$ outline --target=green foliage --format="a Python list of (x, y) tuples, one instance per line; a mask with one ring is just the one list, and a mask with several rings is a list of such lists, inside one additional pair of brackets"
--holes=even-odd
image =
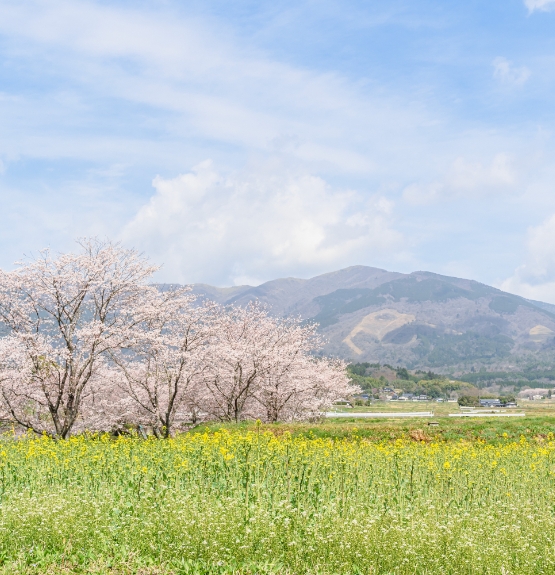
[(359, 386), (365, 392), (372, 392), (374, 389), (382, 387), (388, 382), (383, 378), (379, 379), (365, 374), (369, 371), (375, 368), (379, 369), (380, 365), (379, 363), (372, 363), (364, 362), (362, 363), (349, 364), (347, 367), (348, 374), (353, 383)]
[(364, 362), (363, 363), (349, 364), (348, 367), (348, 371), (353, 374), (361, 376), (365, 376), (369, 368), (379, 368), (381, 364), (377, 363), (373, 364), (372, 363)]
[(410, 376), (407, 369), (403, 367), (404, 368), (397, 368), (396, 373), (397, 379), (404, 380), (410, 380)]
[(372, 392), (372, 390), (378, 388), (383, 387), (384, 382), (372, 377), (362, 376), (354, 374), (348, 374), (352, 382), (360, 387), (363, 391), (368, 392)]
[(415, 377), (419, 380), (432, 380), (443, 379), (446, 377), (436, 374), (430, 370), (426, 372), (420, 370), (416, 370), (415, 373)]
[[(459, 443), (461, 439), (470, 442), (478, 440), (487, 442), (494, 445), (503, 444), (508, 441), (517, 442), (523, 437), (533, 442), (537, 438), (545, 438), (555, 433), (555, 420), (553, 415), (511, 418), (451, 418), (438, 416), (439, 426), (428, 427), (426, 432), (434, 442), (455, 441)], [(317, 423), (298, 423), (262, 424), (260, 429), (278, 434), (290, 433), (292, 437), (301, 436), (311, 438), (331, 439), (335, 440), (344, 439), (363, 438), (370, 441), (386, 444), (400, 439), (411, 440), (413, 430), (422, 428), (425, 422), (410, 419), (376, 420), (351, 418), (327, 419)], [(232, 423), (209, 423), (201, 425), (189, 433), (196, 434), (212, 433), (216, 431), (256, 431), (258, 426), (253, 422), (246, 421), (238, 424)], [(406, 409), (403, 405), (394, 404), (395, 408)], [(420, 410), (420, 404), (415, 409)]]
[[(348, 373), (351, 380), (365, 391), (370, 392), (374, 389), (389, 386), (395, 389), (400, 389), (407, 393), (412, 393), (416, 395), (427, 395), (433, 398), (446, 397), (453, 391), (476, 389), (472, 385), (466, 382), (449, 380), (443, 376), (436, 374), (431, 371), (426, 372), (418, 370), (413, 374), (406, 369), (401, 367), (395, 368), (390, 365), (385, 365), (365, 363), (348, 364)], [(382, 376), (378, 379), (366, 373), (376, 373), (381, 367), (386, 367), (395, 372), (397, 379), (389, 382)]]
[(477, 407), (480, 405), (478, 396), (464, 395), (463, 395), (458, 399), (458, 403), (460, 406), (471, 407)]
[[(513, 385), (518, 388), (526, 386), (535, 387), (531, 384), (537, 383), (537, 387), (553, 386), (555, 382), (555, 369), (550, 368), (546, 369), (541, 369), (535, 365), (521, 370), (509, 371), (482, 371), (461, 375), (460, 380), (469, 382), (479, 387), (494, 383)], [(546, 380), (552, 383), (546, 383)]]
[(408, 393), (412, 393), (416, 395), (427, 395), (433, 398), (444, 397), (449, 396), (451, 392), (465, 390), (476, 389), (465, 382), (445, 380), (426, 380), (422, 379), (417, 382), (404, 382), (403, 390)]

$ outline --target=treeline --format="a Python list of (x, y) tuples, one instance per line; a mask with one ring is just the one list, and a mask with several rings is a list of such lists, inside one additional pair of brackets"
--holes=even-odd
[(128, 425), (149, 427), (155, 435), (168, 437), (175, 429), (206, 419), (228, 421), (259, 419), (266, 421), (291, 420), (313, 418), (339, 398), (349, 396), (358, 389), (347, 376), (344, 362), (314, 355), (323, 345), (314, 325), (305, 325), (297, 318), (282, 319), (270, 317), (266, 309), (255, 302), (244, 308), (197, 301), (188, 288), (159, 289), (149, 282), (156, 268), (134, 250), (126, 250), (116, 244), (90, 239), (80, 241), (81, 251), (55, 256), (47, 251), (10, 272), (0, 271), (0, 322), (4, 335), (0, 339), (0, 417), (27, 430), (61, 438), (82, 430), (108, 430)]
[(486, 387), (493, 384), (508, 385), (513, 386), (518, 389), (529, 386), (555, 386), (555, 369), (551, 368), (545, 368), (531, 367), (523, 370), (507, 372), (508, 371), (483, 371), (471, 372), (460, 376), (459, 379), (467, 382), (479, 387)]
[[(415, 395), (426, 395), (432, 398), (447, 397), (453, 392), (470, 393), (476, 388), (468, 382), (450, 380), (444, 376), (428, 371), (416, 370), (413, 374), (403, 367), (394, 367), (388, 364), (362, 362), (348, 364), (347, 369), (352, 382), (360, 387), (366, 392), (377, 395), (382, 388), (387, 387), (394, 389), (400, 389), (405, 393), (411, 393)], [(384, 369), (394, 373), (396, 379), (390, 380), (383, 375), (376, 377), (374, 376)]]

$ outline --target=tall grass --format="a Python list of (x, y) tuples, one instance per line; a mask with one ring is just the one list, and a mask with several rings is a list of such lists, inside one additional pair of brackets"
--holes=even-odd
[(5, 573), (169, 573), (240, 573), (511, 574), (554, 573), (555, 567), (555, 443), (550, 435), (542, 445), (523, 439), (494, 445), (477, 442), (437, 443), (422, 444), (400, 440), (377, 444), (361, 439), (314, 439), (252, 431), (188, 434), (168, 441), (79, 437), (57, 442), (47, 439), (4, 440), (0, 447), (0, 561)]

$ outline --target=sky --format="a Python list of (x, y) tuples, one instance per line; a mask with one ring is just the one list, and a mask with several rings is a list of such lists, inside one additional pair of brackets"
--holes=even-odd
[(0, 0), (0, 267), (10, 270), (21, 257), (47, 247), (59, 252), (74, 250), (76, 237), (103, 236), (143, 251), (160, 267), (159, 281), (221, 285), (257, 284), (283, 276), (308, 277), (354, 265), (366, 265), (404, 272), (421, 270), (474, 279), (529, 298), (555, 302), (555, 0), (451, 1), (265, 0), (133, 0)]

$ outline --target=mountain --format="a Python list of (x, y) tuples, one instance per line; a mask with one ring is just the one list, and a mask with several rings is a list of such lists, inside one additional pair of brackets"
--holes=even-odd
[(317, 321), (328, 342), (324, 352), (356, 362), (379, 362), (415, 368), (443, 370), (467, 370), (485, 366), (498, 369), (511, 369), (517, 364), (555, 361), (555, 306), (522, 298), (475, 281), (420, 271), (405, 274), (364, 266), (355, 266), (309, 279), (288, 278), (273, 280), (256, 287), (248, 286), (219, 288), (197, 283), (192, 287), (196, 294), (226, 304), (246, 305), (249, 301), (258, 300), (269, 305), (272, 313), (279, 315), (299, 315), (307, 321)]

